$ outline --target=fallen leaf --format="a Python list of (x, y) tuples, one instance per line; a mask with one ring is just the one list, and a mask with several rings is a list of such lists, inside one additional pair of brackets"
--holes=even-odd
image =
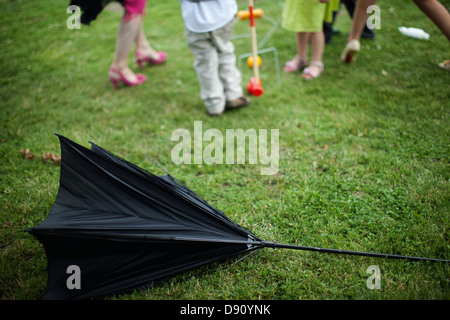
[(22, 149), (19, 151), (23, 154), (25, 159), (34, 159), (35, 155), (31, 153), (29, 149), (25, 149), (25, 150)]
[(56, 164), (61, 164), (61, 157), (59, 155), (55, 155), (51, 153), (44, 153), (41, 159), (40, 160), (44, 162), (50, 161), (55, 163)]

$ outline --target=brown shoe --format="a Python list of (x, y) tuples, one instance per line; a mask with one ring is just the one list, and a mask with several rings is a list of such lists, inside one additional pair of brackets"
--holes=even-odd
[(209, 113), (207, 114), (211, 117), (218, 117), (222, 115), (223, 113), (223, 111), (219, 113)]
[(250, 100), (248, 97), (244, 96), (241, 97), (230, 101), (227, 101), (226, 104), (226, 108), (237, 108), (246, 106), (250, 104)]

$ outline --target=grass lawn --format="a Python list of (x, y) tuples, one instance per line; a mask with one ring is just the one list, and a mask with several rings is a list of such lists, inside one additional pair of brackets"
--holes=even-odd
[[(42, 299), (47, 281), (45, 252), (39, 242), (24, 231), (45, 219), (53, 204), (59, 185), (59, 166), (50, 161), (39, 161), (44, 153), (60, 154), (57, 132), (87, 147), (91, 141), (152, 172), (163, 173), (145, 157), (152, 158), (233, 220), (266, 240), (289, 244), (449, 259), (450, 131), (450, 73), (437, 68), (437, 63), (450, 58), (449, 42), (430, 20), (410, 1), (377, 1), (381, 11), (381, 26), (373, 40), (362, 39), (362, 50), (354, 64), (345, 66), (339, 59), (351, 22), (344, 6), (335, 26), (340, 31), (326, 47), (324, 56), (325, 72), (321, 77), (309, 82), (294, 74), (281, 73), (278, 82), (274, 53), (278, 54), (280, 67), (295, 54), (295, 35), (278, 27), (263, 48), (277, 48), (262, 55), (261, 77), (265, 92), (262, 97), (252, 99), (252, 106), (214, 118), (208, 116), (199, 95), (199, 87), (193, 68), (193, 57), (186, 45), (178, 1), (148, 1), (145, 30), (154, 48), (168, 52), (167, 64), (144, 69), (148, 79), (144, 85), (115, 91), (107, 80), (107, 71), (112, 59), (120, 13), (106, 10), (89, 26), (82, 25), (80, 30), (66, 28), (68, 1), (31, 1), (0, 1), (0, 126), (0, 298), (9, 300)], [(222, 265), (182, 275), (155, 288), (113, 297), (117, 299), (321, 299), (450, 299), (449, 264), (402, 261), (288, 250), (264, 249), (236, 264)], [(193, 131), (194, 121), (202, 121), (203, 129), (279, 130), (279, 172), (275, 175), (260, 175), (261, 164), (173, 164), (170, 154), (176, 143), (171, 140), (172, 131), (181, 128)], [(262, 0), (256, 3), (269, 19), (256, 20), (259, 40), (273, 27), (272, 21), (280, 22), (282, 1)], [(238, 56), (251, 52), (248, 22), (236, 22), (234, 42)], [(397, 29), (401, 26), (422, 28), (431, 35), (429, 41), (406, 38)], [(369, 290), (367, 267), (377, 265), (381, 273), (381, 289)], [(242, 60), (243, 86), (248, 82), (251, 72)], [(29, 160), (19, 151), (27, 149), (34, 158)], [(248, 2), (239, 0), (239, 9), (245, 9)]]

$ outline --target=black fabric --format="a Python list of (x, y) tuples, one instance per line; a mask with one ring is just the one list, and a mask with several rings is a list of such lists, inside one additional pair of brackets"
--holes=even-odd
[(90, 25), (91, 22), (94, 21), (103, 10), (106, 5), (113, 1), (117, 1), (123, 5), (125, 0), (71, 0), (69, 5), (75, 5), (81, 8), (82, 13), (80, 17), (80, 22), (86, 25)]
[[(46, 219), (28, 231), (44, 245), (48, 262), (48, 281), (45, 299), (83, 299), (128, 292), (141, 288), (148, 288), (187, 270), (248, 251), (260, 248), (262, 240), (244, 228), (238, 225), (171, 176), (156, 176), (92, 143), (92, 151), (58, 134), (61, 145), (61, 166), (59, 190), (51, 210)], [(80, 268), (81, 289), (68, 289), (66, 282), (69, 276), (66, 269), (73, 264)]]

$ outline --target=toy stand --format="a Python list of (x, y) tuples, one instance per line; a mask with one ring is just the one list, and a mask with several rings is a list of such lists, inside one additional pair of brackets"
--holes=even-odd
[[(271, 23), (272, 25), (271, 29), (268, 31), (262, 40), (258, 42), (258, 47), (257, 54), (260, 55), (272, 52), (273, 54), (273, 59), (275, 68), (277, 84), (281, 82), (280, 73), (278, 53), (278, 50), (274, 47), (262, 48), (266, 43), (275, 32), (278, 29), (279, 23), (264, 14), (261, 18)], [(251, 57), (253, 53), (252, 52), (248, 52), (242, 54), (238, 56), (238, 66), (242, 74), (242, 60)], [(243, 33), (245, 34), (240, 34), (232, 36), (232, 40), (250, 37), (252, 35), (249, 33)]]

